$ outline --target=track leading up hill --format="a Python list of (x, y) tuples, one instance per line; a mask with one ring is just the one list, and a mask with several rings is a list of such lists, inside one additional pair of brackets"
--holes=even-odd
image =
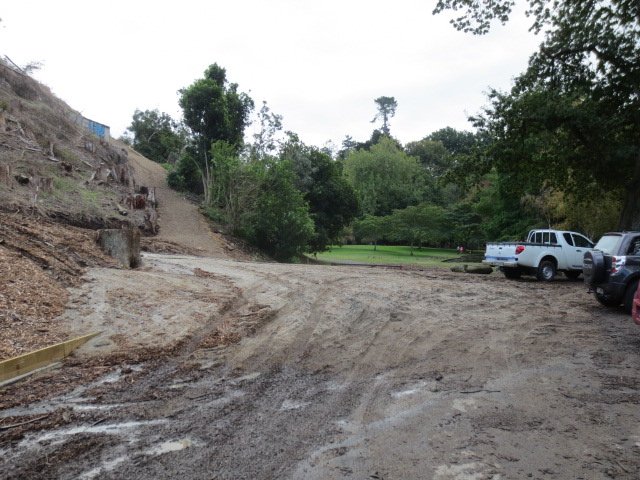
[[(225, 259), (231, 259), (222, 237), (218, 234), (214, 233), (198, 210), (196, 206), (168, 186), (166, 178), (167, 174), (166, 170), (159, 164), (150, 160), (131, 149), (127, 149), (129, 161), (135, 172), (134, 176), (138, 185), (143, 185), (156, 188), (156, 198), (158, 199), (159, 229), (157, 240), (173, 243), (184, 247), (188, 250), (206, 256)], [(232, 256), (237, 259), (238, 255)]]

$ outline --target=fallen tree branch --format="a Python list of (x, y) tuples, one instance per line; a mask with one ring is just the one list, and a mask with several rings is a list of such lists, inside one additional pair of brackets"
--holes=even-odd
[(30, 420), (18, 423), (4, 426), (5, 425), (0, 425), (0, 430), (6, 430), (29, 424), (43, 419), (48, 417), (51, 414), (47, 414)]
[(490, 393), (498, 393), (502, 391), (498, 390), (493, 390), (481, 389), (477, 389), (479, 390), (463, 391), (462, 391), (458, 393), (466, 394), (470, 394), (483, 392)]

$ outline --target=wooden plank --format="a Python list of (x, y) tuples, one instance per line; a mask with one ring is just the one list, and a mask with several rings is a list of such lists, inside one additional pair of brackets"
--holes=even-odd
[(62, 359), (69, 355), (73, 350), (101, 333), (97, 332), (79, 337), (57, 344), (47, 347), (0, 362), (0, 382), (22, 375)]

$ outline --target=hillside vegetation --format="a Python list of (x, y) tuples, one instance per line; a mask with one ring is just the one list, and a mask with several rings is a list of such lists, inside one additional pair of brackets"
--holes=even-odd
[(84, 268), (91, 266), (114, 266), (114, 261), (101, 252), (95, 241), (95, 229), (129, 224), (145, 228), (144, 211), (123, 207), (136, 189), (126, 151), (102, 141), (76, 123), (79, 114), (51, 93), (49, 89), (28, 76), (0, 62), (0, 279), (0, 358), (6, 358), (65, 338), (65, 333), (49, 322), (63, 311), (67, 297), (65, 287), (78, 285)]

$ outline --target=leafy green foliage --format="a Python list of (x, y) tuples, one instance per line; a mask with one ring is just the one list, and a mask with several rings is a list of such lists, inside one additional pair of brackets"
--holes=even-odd
[(161, 163), (167, 162), (174, 163), (178, 157), (186, 143), (186, 131), (166, 113), (161, 113), (157, 110), (136, 110), (133, 116), (132, 123), (127, 129), (133, 136), (131, 144), (134, 149), (146, 157), (156, 162)]
[(304, 253), (307, 248), (307, 244), (314, 232), (314, 226), (313, 221), (309, 215), (309, 210), (302, 194), (294, 187), (294, 176), (290, 163), (282, 161), (271, 164), (266, 170), (256, 196), (255, 208), (245, 214), (243, 225), (244, 233), (251, 242), (279, 260), (289, 260)]
[(278, 147), (277, 135), (282, 129), (282, 116), (271, 112), (266, 102), (263, 102), (263, 105), (258, 113), (258, 120), (260, 128), (253, 136), (254, 141), (249, 145), (248, 152), (249, 157), (253, 160), (261, 160), (274, 153)]
[(375, 99), (374, 101), (376, 104), (378, 112), (372, 121), (373, 123), (381, 119), (382, 121), (381, 131), (384, 135), (388, 136), (390, 135), (389, 124), (389, 120), (395, 115), (398, 104), (394, 97), (381, 96)]
[(329, 245), (338, 243), (344, 229), (357, 215), (359, 210), (357, 197), (352, 187), (342, 175), (341, 164), (333, 160), (330, 156), (314, 147), (309, 147), (300, 142), (298, 138), (293, 135), (289, 135), (289, 139), (283, 146), (280, 159), (290, 162), (295, 175), (295, 186), (304, 196), (309, 205), (309, 210), (315, 225), (315, 232), (309, 243), (309, 251), (316, 252), (325, 250)]
[(443, 244), (447, 239), (447, 230), (445, 220), (445, 213), (443, 208), (435, 205), (423, 204), (415, 206), (410, 206), (404, 209), (395, 211), (388, 217), (386, 222), (389, 232), (389, 239), (398, 243), (407, 243), (413, 246), (426, 244), (431, 245)]
[(193, 84), (179, 91), (180, 95), (179, 104), (183, 110), (184, 122), (192, 131), (197, 141), (198, 148), (208, 151), (212, 143), (217, 140), (222, 140), (239, 148), (243, 142), (244, 130), (247, 124), (249, 114), (255, 105), (249, 96), (244, 93), (238, 92), (238, 84), (228, 84), (226, 77), (226, 70), (218, 65), (213, 63), (204, 73), (204, 78), (196, 80)]
[(356, 241), (361, 242), (373, 243), (375, 247), (376, 244), (385, 237), (386, 229), (385, 221), (384, 217), (377, 217), (370, 215), (366, 215), (354, 223), (353, 232)]
[(234, 153), (239, 151), (243, 143), (244, 130), (248, 122), (249, 115), (254, 105), (250, 97), (243, 93), (238, 92), (238, 86), (227, 82), (225, 69), (214, 63), (206, 69), (203, 78), (197, 80), (189, 86), (180, 90), (179, 104), (183, 110), (184, 123), (191, 130), (191, 140), (180, 160), (175, 172), (169, 180), (170, 185), (188, 190), (194, 193), (204, 194), (204, 204), (210, 207), (213, 184), (213, 172), (216, 168), (215, 160), (210, 157), (212, 144), (217, 141), (222, 141), (233, 147)]
[(415, 158), (408, 156), (390, 137), (384, 137), (368, 151), (362, 150), (351, 152), (344, 161), (344, 170), (346, 178), (356, 191), (363, 213), (378, 216), (389, 214), (394, 209), (401, 209), (416, 203), (420, 200), (423, 171)]
[[(524, 193), (534, 193), (546, 184), (568, 190), (578, 202), (586, 202), (595, 195), (618, 192), (623, 205), (618, 228), (640, 228), (640, 128), (640, 4), (635, 0), (528, 0), (528, 11), (533, 20), (532, 31), (545, 33), (540, 50), (531, 57), (527, 71), (519, 77), (509, 95), (491, 92), (491, 106), (476, 119), (476, 125), (494, 141), (488, 155), (491, 161), (483, 164), (485, 172), (494, 166), (509, 177), (512, 189)], [(511, 0), (499, 0), (495, 2), (469, 2), (465, 0), (439, 0), (435, 13), (447, 9), (465, 11), (454, 22), (457, 28), (480, 34), (487, 32), (493, 20), (506, 21), (515, 2)], [(519, 174), (528, 169), (531, 175)]]

